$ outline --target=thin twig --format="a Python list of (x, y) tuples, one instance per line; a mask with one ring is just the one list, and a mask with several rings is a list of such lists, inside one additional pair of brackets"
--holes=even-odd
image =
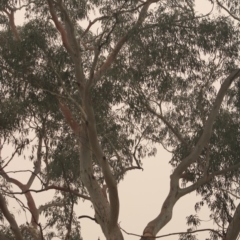
[[(148, 238), (154, 238), (152, 239), (159, 238), (168, 237), (173, 235), (188, 234), (192, 234), (198, 232), (209, 231), (217, 234), (218, 236), (223, 237), (218, 231), (211, 229), (198, 229), (200, 230), (196, 230), (189, 232), (179, 232), (173, 233), (157, 236), (148, 236)], [(130, 233), (125, 230), (119, 226), (121, 230), (127, 234), (128, 235), (130, 235), (143, 238), (143, 240), (146, 236), (141, 235), (132, 233)]]
[(232, 17), (236, 20), (240, 22), (240, 18), (239, 18), (233, 14), (224, 6), (217, 0), (216, 0), (217, 4), (223, 9)]

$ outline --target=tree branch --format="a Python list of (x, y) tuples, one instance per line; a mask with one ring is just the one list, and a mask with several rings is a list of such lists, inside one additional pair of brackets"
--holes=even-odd
[(102, 65), (98, 71), (94, 74), (94, 82), (97, 82), (101, 77), (110, 67), (113, 62), (116, 58), (119, 52), (122, 48), (123, 46), (130, 37), (135, 30), (142, 24), (146, 17), (148, 9), (151, 4), (160, 1), (158, 0), (147, 0), (140, 11), (138, 19), (135, 25), (121, 38), (115, 46), (111, 53), (108, 56), (106, 60)]
[(4, 216), (8, 221), (14, 234), (16, 238), (16, 240), (24, 240), (22, 236), (19, 228), (13, 216), (9, 211), (6, 204), (5, 200), (1, 193), (0, 194), (0, 208)]
[(58, 1), (58, 3), (61, 13), (63, 14), (65, 26), (67, 36), (70, 41), (70, 44), (73, 46), (74, 54), (78, 56), (79, 58), (79, 53), (80, 51), (75, 35), (74, 25), (69, 16), (66, 10), (64, 5), (63, 5), (62, 1)]
[(217, 4), (223, 9), (232, 17), (236, 20), (240, 22), (240, 18), (239, 18), (230, 12), (224, 5), (219, 2), (219, 0), (216, 0)]
[[(77, 196), (86, 200), (90, 200), (92, 199), (88, 196), (82, 194), (77, 191), (78, 190), (69, 189), (65, 187), (58, 186), (52, 185), (48, 186), (42, 191), (46, 191), (52, 189), (53, 189), (66, 192), (69, 192)], [(30, 190), (33, 191), (35, 190)]]
[(73, 217), (74, 207), (74, 201), (72, 201), (71, 209), (69, 221), (67, 228), (67, 232), (65, 238), (65, 240), (66, 240), (70, 239), (72, 226)]
[(112, 174), (107, 160), (102, 150), (98, 140), (96, 127), (96, 123), (94, 114), (92, 106), (89, 102), (85, 106), (87, 117), (88, 117), (87, 128), (89, 139), (93, 152), (98, 160), (99, 166), (101, 166), (105, 181), (109, 190), (110, 209), (110, 213), (109, 230), (110, 232), (116, 225), (118, 220), (119, 208), (119, 200), (117, 188), (117, 184)]
[(102, 20), (106, 18), (108, 18), (108, 16), (104, 16), (97, 18), (92, 21), (90, 21), (88, 26), (85, 30), (81, 36), (81, 39), (88, 33), (92, 25), (93, 25), (98, 21)]
[(66, 121), (71, 128), (75, 135), (77, 136), (79, 135), (80, 127), (79, 125), (73, 116), (67, 105), (61, 100), (59, 100), (59, 104), (62, 114), (63, 112), (63, 116), (64, 116)]
[[(163, 238), (166, 237), (172, 236), (174, 235), (187, 234), (189, 233), (190, 234), (199, 232), (208, 231), (215, 233), (220, 237), (222, 237), (222, 235), (217, 231), (213, 229), (198, 229), (200, 230), (196, 230), (189, 232), (178, 232), (167, 234), (162, 235), (158, 236), (148, 236), (149, 239)], [(147, 239), (146, 238), (146, 236), (136, 234), (127, 232), (127, 231), (120, 227), (120, 229), (128, 235), (136, 236), (137, 237), (141, 237), (141, 240), (149, 240)]]
[(72, 56), (74, 54), (73, 50), (70, 45), (68, 39), (67, 34), (63, 26), (59, 21), (53, 6), (52, 1), (53, 0), (47, 0), (49, 6), (49, 10), (52, 17), (52, 19), (58, 31), (60, 32), (62, 39), (63, 44), (66, 49), (70, 54)]
[(0, 174), (7, 182), (12, 183), (19, 187), (24, 195), (25, 195), (27, 202), (29, 208), (32, 215), (31, 223), (33, 226), (33, 227), (37, 228), (38, 224), (39, 217), (38, 210), (36, 207), (35, 202), (31, 194), (32, 193), (28, 191), (29, 189), (23, 184), (19, 181), (15, 179), (8, 176), (4, 170), (0, 170)]
[[(117, 184), (112, 174), (107, 160), (99, 144), (98, 138), (94, 113), (89, 95), (88, 96), (89, 92), (92, 81), (89, 81), (86, 87), (86, 96), (84, 100), (84, 104), (87, 116), (87, 125), (86, 123), (90, 143), (93, 151), (97, 159), (100, 166), (101, 166), (105, 181), (109, 190), (110, 212), (109, 231), (111, 231), (117, 224), (119, 212), (119, 199), (118, 195)], [(120, 39), (113, 50), (108, 56), (106, 60), (98, 71), (94, 75), (94, 81), (96, 82), (109, 68), (112, 63), (116, 58), (118, 53), (121, 49), (124, 44), (128, 39), (131, 35), (134, 30), (143, 22), (146, 16), (148, 8), (154, 2), (158, 2), (155, 0), (148, 0), (144, 6), (143, 6), (136, 24), (129, 30), (127, 34)]]
[(88, 218), (94, 221), (98, 224), (97, 220), (95, 219), (97, 218), (93, 218), (87, 215), (81, 215), (83, 216), (79, 216), (78, 219), (84, 218)]
[(238, 209), (236, 209), (231, 222), (230, 223), (227, 230), (226, 237), (225, 239), (228, 240), (233, 240), (237, 239), (238, 235), (239, 237), (240, 229), (239, 227), (240, 223), (240, 205), (239, 203), (237, 208)]
[(92, 148), (89, 140), (90, 136), (88, 135), (87, 128), (88, 123), (85, 124), (87, 125), (82, 125), (80, 129), (79, 143), (80, 149), (80, 175), (84, 185), (85, 185), (91, 197), (92, 205), (93, 203), (95, 213), (95, 217), (100, 225), (106, 238), (109, 236), (110, 209), (109, 203), (102, 193), (102, 189), (100, 185), (93, 175), (93, 166), (92, 162), (93, 154)]
[(192, 151), (186, 158), (182, 160), (180, 164), (178, 165), (173, 174), (176, 175), (180, 176), (180, 175), (191, 163), (195, 161), (202, 151), (203, 149), (209, 141), (210, 138), (212, 133), (212, 128), (215, 120), (218, 114), (221, 104), (226, 93), (231, 84), (236, 78), (240, 76), (240, 69), (236, 69), (225, 79), (221, 86), (214, 103), (211, 111), (204, 127), (203, 132), (201, 136), (196, 145)]
[(34, 171), (31, 175), (26, 185), (27, 190), (28, 189), (30, 188), (32, 184), (39, 172), (40, 172), (41, 168), (42, 150), (43, 135), (45, 131), (43, 125), (43, 129), (41, 130), (39, 130), (39, 140), (37, 152), (37, 159), (35, 163), (35, 164), (34, 168), (35, 167)]
[(127, 171), (138, 169), (143, 170), (143, 168), (138, 166), (130, 166), (132, 167), (128, 167), (124, 169), (119, 173), (116, 175), (115, 174), (115, 179), (116, 179), (120, 176), (124, 175)]
[[(240, 199), (240, 196), (237, 195), (226, 189), (219, 187), (221, 188), (214, 188), (218, 190), (219, 189), (221, 191), (225, 192), (230, 195), (236, 198), (236, 199)], [(234, 191), (234, 190), (233, 189), (233, 191)]]
[(92, 199), (88, 196), (81, 194), (76, 190), (71, 189), (69, 190), (68, 188), (59, 186), (51, 185), (50, 186), (46, 186), (45, 188), (38, 190), (33, 189), (29, 189), (25, 191), (21, 192), (9, 192), (5, 191), (6, 193), (11, 194), (24, 194), (29, 192), (33, 192), (37, 193), (47, 191), (52, 189), (65, 192), (70, 192), (75, 195), (86, 200), (90, 200)]
[[(83, 94), (82, 89), (85, 81), (85, 77), (83, 72), (81, 54), (80, 55), (80, 50), (75, 34), (74, 29), (74, 25), (69, 16), (62, 2), (63, 1), (58, 1), (58, 5), (61, 12), (63, 16), (64, 20), (65, 28), (64, 32), (68, 43), (70, 43), (69, 46), (71, 51), (69, 51), (70, 56), (71, 56), (74, 63), (75, 73), (76, 78), (78, 83), (80, 87), (80, 93)], [(47, 0), (50, 1), (52, 0)]]
[(169, 128), (179, 141), (180, 142), (185, 145), (187, 145), (187, 143), (183, 137), (172, 125), (163, 115), (159, 114), (149, 106), (150, 105), (146, 103), (145, 105), (149, 112), (150, 112), (161, 120), (162, 120), (165, 125)]
[(150, 236), (154, 236), (171, 220), (173, 208), (178, 200), (180, 198), (186, 194), (194, 190), (208, 181), (213, 177), (224, 173), (228, 171), (237, 167), (240, 167), (240, 163), (227, 169), (222, 170), (208, 176), (205, 176), (196, 183), (191, 186), (184, 189), (179, 189), (179, 179), (184, 171), (186, 171), (187, 167), (198, 158), (200, 154), (208, 142), (211, 135), (212, 129), (213, 124), (215, 120), (224, 97), (228, 89), (232, 82), (235, 78), (239, 77), (240, 73), (240, 68), (232, 72), (225, 80), (222, 84), (220, 89), (218, 93), (214, 104), (207, 120), (202, 134), (200, 138), (195, 147), (189, 155), (181, 161), (181, 162), (176, 168), (171, 176), (169, 193), (162, 206), (162, 208), (159, 214), (155, 219), (148, 223), (144, 230), (143, 235), (147, 237)]
[(15, 155), (18, 151), (18, 150), (22, 148), (22, 146), (18, 146), (12, 154), (11, 158), (3, 165), (5, 166), (0, 166), (0, 171), (4, 169), (4, 168), (8, 166), (8, 165), (13, 159)]
[(7, 15), (9, 19), (9, 21), (10, 27), (16, 40), (19, 41), (21, 40), (15, 24), (14, 17), (14, 10), (10, 10), (10, 13), (5, 10), (4, 11)]
[(181, 195), (182, 196), (195, 190), (204, 184), (208, 182), (216, 176), (223, 175), (228, 172), (235, 170), (238, 170), (236, 169), (240, 168), (240, 163), (238, 163), (228, 168), (222, 169), (224, 170), (217, 171), (211, 174), (207, 175), (200, 179), (195, 183), (190, 186), (179, 190), (179, 192)]

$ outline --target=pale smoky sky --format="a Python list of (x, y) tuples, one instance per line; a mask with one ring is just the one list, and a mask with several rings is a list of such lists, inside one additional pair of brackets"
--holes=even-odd
[[(122, 228), (128, 232), (141, 235), (144, 228), (148, 222), (156, 217), (159, 213), (163, 202), (168, 194), (169, 188), (169, 177), (172, 171), (168, 163), (171, 157), (171, 155), (159, 146), (157, 156), (144, 159), (143, 164), (144, 171), (138, 170), (128, 172), (124, 179), (118, 186), (120, 201), (120, 210), (119, 223)], [(195, 214), (194, 205), (200, 198), (193, 192), (179, 200), (174, 208), (172, 221), (158, 234), (161, 235), (176, 232), (182, 232), (187, 230), (186, 217), (191, 214)], [(99, 225), (88, 219), (81, 219), (81, 233), (84, 240), (90, 240), (105, 239)], [(24, 213), (16, 203), (12, 199), (9, 203), (9, 207), (17, 220), (18, 224), (24, 223), (30, 219), (29, 213)], [(32, 164), (27, 161), (20, 158), (13, 160), (6, 170), (9, 171), (17, 170), (32, 169)], [(79, 200), (79, 204), (74, 208), (79, 215), (88, 215), (94, 218), (94, 212), (91, 205), (88, 201), (83, 202)], [(45, 193), (32, 193), (38, 207), (39, 206), (51, 200), (53, 195), (53, 190)], [(212, 10), (208, 0), (198, 0), (196, 6), (198, 13), (206, 13)], [(198, 214), (203, 221), (200, 228), (211, 228), (212, 224), (208, 219), (209, 212), (203, 207), (202, 211)], [(10, 157), (13, 149), (9, 146), (4, 146), (2, 153), (2, 159)], [(28, 179), (29, 175), (25, 173), (23, 174), (20, 173), (12, 175), (24, 183)], [(23, 12), (19, 12), (16, 16), (16, 25), (23, 24)], [(132, 240), (137, 240), (140, 238), (123, 233), (125, 239)], [(169, 240), (178, 240), (178, 235), (162, 238)], [(32, 188), (40, 189), (40, 185), (36, 179)], [(205, 233), (198, 234), (199, 238), (204, 239)], [(44, 217), (40, 216), (40, 221), (44, 226)], [(26, 203), (25, 198), (20, 196), (21, 200)], [(18, 190), (15, 186), (14, 189)]]

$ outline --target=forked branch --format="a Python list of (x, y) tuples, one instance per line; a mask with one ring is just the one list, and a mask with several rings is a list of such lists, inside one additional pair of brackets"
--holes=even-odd
[(171, 176), (170, 185), (170, 190), (168, 195), (166, 199), (163, 204), (162, 208), (159, 215), (155, 219), (148, 223), (143, 233), (147, 240), (155, 237), (158, 232), (171, 220), (173, 208), (178, 199), (190, 192), (194, 191), (197, 187), (201, 186), (212, 179), (215, 176), (223, 174), (226, 172), (237, 169), (240, 165), (238, 164), (223, 170), (221, 170), (210, 175), (206, 175), (196, 183), (191, 186), (184, 189), (179, 189), (179, 179), (184, 171), (186, 171), (188, 166), (198, 158), (203, 149), (209, 141), (212, 131), (213, 124), (217, 116), (220, 107), (224, 97), (227, 91), (231, 84), (236, 78), (240, 76), (240, 69), (236, 69), (228, 76), (222, 84), (205, 125), (203, 132), (200, 138), (195, 147), (189, 155), (181, 161)]
[(94, 75), (94, 82), (97, 82), (105, 73), (110, 67), (116, 58), (119, 52), (122, 48), (123, 46), (131, 36), (136, 29), (143, 23), (147, 15), (147, 12), (151, 4), (160, 1), (158, 0), (147, 0), (144, 4), (139, 14), (138, 20), (137, 20), (135, 25), (121, 38), (115, 46), (111, 53), (107, 56), (107, 58), (100, 68)]
[(0, 169), (0, 174), (7, 182), (12, 183), (19, 187), (24, 194), (26, 198), (29, 209), (32, 215), (31, 222), (32, 226), (36, 228), (37, 228), (38, 224), (39, 216), (38, 210), (36, 207), (35, 202), (32, 196), (31, 192), (27, 191), (28, 189), (26, 186), (16, 179), (9, 177), (7, 173), (2, 169), (1, 171)]
[(196, 145), (190, 154), (184, 159), (181, 162), (176, 169), (175, 168), (174, 174), (179, 176), (179, 175), (183, 173), (183, 172), (191, 163), (195, 161), (202, 151), (203, 149), (209, 141), (210, 138), (212, 133), (212, 128), (215, 120), (217, 116), (224, 97), (227, 91), (231, 84), (236, 78), (240, 76), (240, 69), (236, 69), (225, 79), (221, 86), (214, 103), (211, 111), (204, 127), (203, 132)]
[(60, 23), (56, 14), (56, 12), (53, 5), (52, 0), (47, 0), (49, 6), (49, 10), (52, 17), (52, 19), (56, 27), (60, 33), (61, 35), (63, 44), (66, 49), (71, 55), (73, 54), (73, 50), (70, 45), (68, 39), (67, 34), (62, 24)]
[(178, 140), (180, 142), (185, 145), (187, 145), (187, 143), (183, 137), (172, 125), (164, 116), (158, 113), (153, 109), (151, 108), (149, 104), (146, 103), (145, 105), (148, 111), (154, 115), (162, 121), (171, 131), (176, 137)]

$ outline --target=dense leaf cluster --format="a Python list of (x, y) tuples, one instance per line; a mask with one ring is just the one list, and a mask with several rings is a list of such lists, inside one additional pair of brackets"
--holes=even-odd
[[(164, 1), (151, 8), (145, 22), (131, 31), (128, 39), (110, 68), (91, 90), (91, 100), (94, 108), (100, 144), (111, 167), (112, 172), (117, 181), (121, 180), (129, 167), (142, 168), (142, 158), (156, 154), (156, 147), (159, 143), (172, 153), (171, 165), (175, 168), (191, 151), (200, 136), (216, 96), (222, 78), (238, 65), (239, 49), (239, 32), (235, 23), (225, 16), (196, 16), (192, 1)], [(23, 1), (17, 2), (5, 0), (0, 3), (0, 14), (0, 137), (5, 144), (12, 144), (20, 156), (27, 154), (30, 161), (36, 162), (38, 153), (43, 160), (39, 177), (43, 186), (54, 185), (77, 189), (79, 193), (88, 194), (80, 178), (79, 151), (76, 139), (66, 122), (59, 106), (63, 99), (80, 127), (84, 122), (77, 104), (81, 101), (75, 76), (74, 63), (62, 44), (60, 35), (52, 23), (46, 1)], [(90, 77), (95, 51), (99, 51), (99, 59), (95, 69), (100, 68), (109, 53), (127, 31), (137, 20), (137, 14), (142, 4), (138, 1), (69, 1), (62, 1), (75, 26), (75, 34), (79, 42), (82, 59), (82, 67), (86, 78)], [(209, 151), (209, 160), (208, 174), (227, 168), (240, 162), (240, 110), (240, 83), (238, 80), (231, 88), (216, 120), (210, 142), (199, 158), (186, 171), (190, 177), (182, 179), (182, 188), (202, 178), (203, 172), (200, 167)], [(233, 192), (239, 197), (238, 170), (234, 170), (223, 176), (215, 177), (208, 183), (198, 188), (196, 192), (202, 196), (202, 201), (196, 204), (197, 212), (206, 202), (211, 212), (210, 216), (219, 226), (227, 226), (236, 208), (234, 198), (228, 191)], [(79, 200), (71, 193), (64, 193), (57, 191), (54, 202), (62, 202), (64, 207), (54, 206), (48, 209), (44, 213), (47, 220), (46, 227), (55, 228), (59, 236), (64, 236), (71, 208)], [(24, 6), (26, 16), (25, 23), (17, 28), (19, 40), (15, 37), (4, 12), (10, 6)], [(98, 29), (86, 32), (86, 20), (92, 19), (93, 12), (101, 16)], [(93, 155), (94, 176), (101, 186), (104, 182), (101, 169)], [(80, 227), (74, 214), (71, 240), (80, 238)], [(42, 151), (37, 153), (36, 140), (42, 133), (44, 139)], [(200, 220), (192, 214), (186, 221), (196, 227), (200, 225)], [(238, 15), (235, 6), (237, 2), (229, 2), (229, 10)], [(2, 227), (0, 232), (11, 239), (8, 227)], [(198, 239), (189, 233), (180, 236), (180, 239)], [(57, 9), (59, 19), (64, 21), (61, 11)], [(82, 43), (89, 47), (94, 47), (94, 51), (83, 48)], [(53, 237), (55, 233), (50, 232), (45, 234)], [(210, 240), (218, 237), (211, 233)], [(27, 147), (31, 149), (31, 154), (27, 153)], [(2, 185), (6, 184), (1, 180)]]

